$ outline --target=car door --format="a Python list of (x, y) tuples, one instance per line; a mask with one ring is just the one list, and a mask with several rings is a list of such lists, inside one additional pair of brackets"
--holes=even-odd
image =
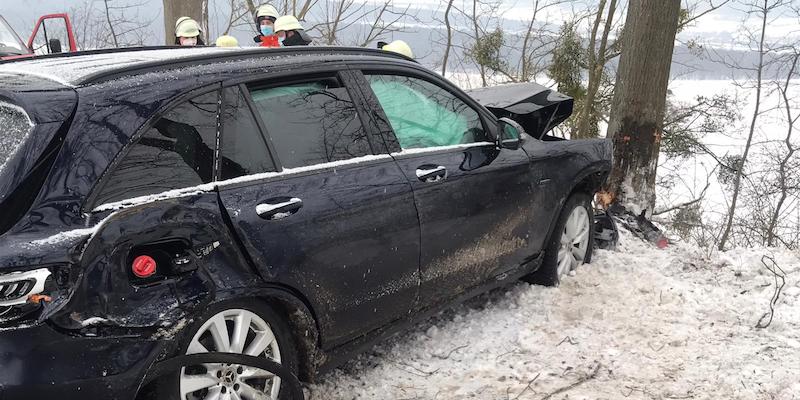
[(535, 188), (528, 156), (523, 149), (499, 149), (493, 138), (494, 121), (467, 97), (445, 82), (416, 71), (378, 70), (363, 70), (365, 89), (377, 108), (378, 119), (384, 122), (387, 140), (399, 147), (393, 156), (412, 186), (421, 227), (421, 296), (423, 303), (430, 305), (447, 300), (488, 280), (521, 267), (536, 250), (531, 245), (535, 229)]
[[(307, 78), (282, 78), (273, 81), (255, 82), (225, 91), (226, 107), (223, 117), (219, 191), (222, 203), (253, 262), (266, 279), (292, 286), (309, 302), (319, 321), (323, 346), (330, 347), (404, 316), (410, 311), (418, 293), (419, 229), (411, 188), (404, 175), (388, 154), (375, 155), (352, 96), (336, 72)], [(257, 124), (252, 121), (251, 109), (255, 112)], [(262, 138), (257, 123), (267, 135)]]

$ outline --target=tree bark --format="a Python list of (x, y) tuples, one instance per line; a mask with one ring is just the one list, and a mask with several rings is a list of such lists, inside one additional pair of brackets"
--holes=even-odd
[[(168, 45), (175, 45), (175, 23), (177, 19), (183, 16), (187, 16), (195, 20), (206, 30), (208, 25), (207, 18), (207, 0), (163, 0), (164, 13), (165, 43)], [(202, 35), (207, 36), (208, 32), (203, 32)], [(207, 37), (204, 38), (207, 42)]]
[(608, 134), (613, 140), (614, 147), (612, 170), (604, 189), (613, 196), (614, 201), (624, 206), (630, 211), (638, 215), (644, 212), (647, 217), (651, 215), (655, 201), (655, 182), (671, 62), (680, 11), (680, 0), (631, 0), (626, 18), (626, 32), (623, 37), (622, 52), (619, 64)]

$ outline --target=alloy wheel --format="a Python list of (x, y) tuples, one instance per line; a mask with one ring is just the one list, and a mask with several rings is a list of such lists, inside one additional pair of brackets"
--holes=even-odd
[(584, 207), (576, 206), (571, 212), (565, 223), (561, 237), (557, 260), (559, 280), (571, 271), (584, 262), (588, 248), (591, 225), (588, 213)]
[[(179, 381), (180, 400), (212, 400), (216, 399), (227, 400), (277, 400), (281, 384), (280, 379), (269, 372), (256, 368), (233, 364), (203, 364), (205, 365), (182, 368)], [(280, 364), (281, 358), (280, 351), (273, 331), (267, 322), (255, 313), (244, 309), (232, 309), (219, 312), (207, 320), (196, 332), (185, 354), (193, 354), (209, 352), (228, 352), (268, 358)]]

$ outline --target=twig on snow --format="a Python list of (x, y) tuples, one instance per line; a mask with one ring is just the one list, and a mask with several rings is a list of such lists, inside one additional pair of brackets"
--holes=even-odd
[[(766, 313), (760, 318), (754, 328), (762, 329), (767, 328), (772, 322), (774, 315), (775, 307), (786, 282), (785, 279), (785, 273), (772, 256), (764, 255), (761, 260), (762, 264), (773, 274), (775, 281), (775, 289), (769, 305), (770, 309), (768, 313)], [(768, 319), (765, 321), (768, 316)]]
[(557, 347), (564, 343), (565, 342), (569, 343), (571, 345), (575, 345), (579, 343), (569, 336), (567, 336), (559, 342), (556, 346)]
[(404, 368), (398, 368), (410, 374), (422, 377), (428, 377), (434, 374), (440, 370), (438, 368), (432, 371), (425, 371), (410, 365), (402, 363), (389, 360), (389, 362), (398, 366), (410, 368), (418, 372), (410, 371)]
[(601, 367), (601, 363), (598, 363), (595, 368), (591, 373), (587, 375), (575, 382), (567, 386), (561, 388), (555, 391), (548, 394), (540, 400), (546, 400), (551, 398), (556, 395), (570, 390), (590, 380), (595, 379)]
[(516, 400), (520, 398), (527, 390), (532, 389), (531, 386), (533, 382), (537, 380), (541, 373), (537, 373), (528, 383), (524, 389), (516, 396), (511, 400)]
[(447, 354), (443, 356), (438, 354), (431, 354), (435, 357), (444, 360), (448, 359), (453, 353), (461, 349), (468, 347), (468, 345), (464, 344), (466, 345), (459, 346), (450, 350)]

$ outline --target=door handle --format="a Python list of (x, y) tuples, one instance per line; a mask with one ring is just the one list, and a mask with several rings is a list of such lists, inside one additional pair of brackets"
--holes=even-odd
[(416, 175), (420, 181), (431, 183), (440, 181), (446, 179), (447, 175), (447, 171), (444, 166), (430, 165), (424, 165), (416, 168)]
[(260, 218), (270, 220), (280, 220), (298, 212), (303, 205), (302, 200), (298, 198), (285, 198), (279, 198), (267, 200), (267, 201), (256, 206), (256, 212)]

